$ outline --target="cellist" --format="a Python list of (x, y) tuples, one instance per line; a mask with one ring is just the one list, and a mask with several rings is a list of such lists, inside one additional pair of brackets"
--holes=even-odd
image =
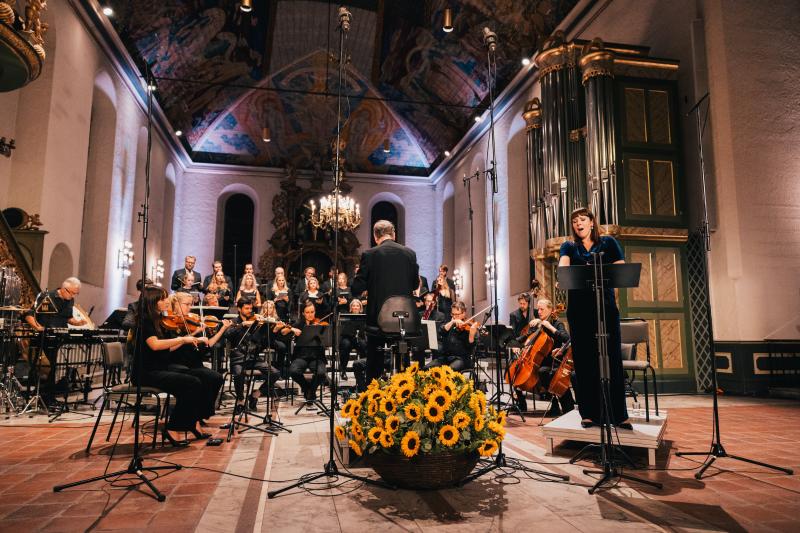
[[(536, 305), (539, 318), (532, 320), (534, 327), (541, 325), (542, 329), (553, 341), (554, 350), (544, 360), (539, 370), (539, 383), (546, 391), (558, 364), (552, 356), (559, 354), (561, 348), (569, 341), (570, 337), (563, 323), (559, 321), (555, 314), (552, 301), (544, 298), (539, 298)], [(574, 407), (574, 402), (571, 391), (567, 389), (562, 396), (552, 403), (548, 416), (556, 416), (571, 411)]]

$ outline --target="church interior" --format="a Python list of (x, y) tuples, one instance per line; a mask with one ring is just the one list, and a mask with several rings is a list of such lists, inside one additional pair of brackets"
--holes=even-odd
[(0, 0), (0, 531), (353, 531), (359, 528), (418, 531), (796, 531), (800, 522), (800, 273), (800, 108), (797, 92), (800, 8), (794, 0), (289, 0)]

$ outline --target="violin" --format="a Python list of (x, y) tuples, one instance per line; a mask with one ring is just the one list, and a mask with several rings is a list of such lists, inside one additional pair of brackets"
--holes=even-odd
[(207, 330), (214, 330), (220, 326), (222, 322), (217, 318), (211, 315), (203, 317), (202, 322), (200, 316), (194, 313), (188, 313), (184, 315), (167, 314), (162, 315), (161, 322), (163, 327), (169, 331), (182, 332), (191, 335), (202, 329), (203, 325)]
[(480, 326), (480, 322), (476, 320), (469, 320), (469, 319), (464, 321), (460, 324), (456, 326), (455, 326), (457, 330), (462, 331), (469, 331), (473, 326), (474, 325)]

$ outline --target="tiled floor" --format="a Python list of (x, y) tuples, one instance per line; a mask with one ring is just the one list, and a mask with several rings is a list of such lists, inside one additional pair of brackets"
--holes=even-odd
[[(592, 497), (585, 490), (592, 480), (583, 474), (581, 465), (564, 464), (581, 447), (576, 443), (558, 443), (553, 457), (546, 456), (537, 417), (522, 423), (512, 416), (505, 449), (509, 456), (526, 460), (531, 467), (570, 474), (571, 483), (554, 483), (518, 472), (498, 471), (460, 489), (429, 492), (390, 491), (339, 478), (331, 489), (321, 481), (270, 500), (265, 494), (308, 472), (318, 471), (328, 458), (328, 426), (326, 420), (306, 410), (295, 416), (293, 407), (283, 404), (279, 411), (293, 432), (274, 437), (248, 431), (217, 448), (196, 443), (187, 449), (145, 448), (146, 466), (176, 462), (188, 468), (163, 473), (153, 481), (168, 497), (165, 503), (156, 502), (145, 487), (125, 488), (129, 481), (99, 482), (53, 494), (52, 486), (126, 467), (131, 456), (129, 419), (113, 459), (104, 432), (98, 436), (90, 456), (83, 453), (93, 420), (74, 412), (53, 425), (37, 419), (0, 420), (0, 531), (236, 531), (507, 531), (641, 531), (652, 530), (747, 531), (797, 531), (800, 527), (800, 479), (729, 459), (721, 459), (700, 482), (692, 478), (700, 460), (674, 457), (675, 450), (706, 450), (711, 438), (710, 400), (706, 397), (663, 397), (662, 406), (670, 410), (665, 445), (658, 451), (658, 468), (631, 473), (665, 483), (661, 491), (626, 482)], [(722, 433), (727, 452), (798, 469), (800, 464), (800, 405), (796, 402), (722, 398)], [(634, 458), (645, 464), (647, 454), (634, 452)], [(221, 415), (212, 422), (214, 429), (226, 420)], [(354, 467), (353, 472), (368, 475), (371, 471)], [(272, 480), (269, 484), (249, 477)]]

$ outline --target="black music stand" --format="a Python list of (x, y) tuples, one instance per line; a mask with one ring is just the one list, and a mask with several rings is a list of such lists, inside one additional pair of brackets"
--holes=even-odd
[(590, 265), (562, 266), (558, 268), (558, 280), (561, 288), (571, 290), (592, 290), (595, 297), (595, 308), (597, 320), (597, 337), (600, 374), (601, 404), (601, 415), (602, 421), (600, 431), (601, 440), (600, 447), (600, 471), (584, 470), (584, 474), (602, 474), (601, 478), (589, 490), (590, 495), (615, 478), (638, 482), (660, 489), (663, 484), (625, 474), (613, 460), (614, 454), (616, 448), (612, 441), (612, 426), (610, 408), (610, 365), (608, 353), (608, 340), (604, 294), (606, 288), (625, 288), (638, 286), (642, 265), (637, 263), (623, 264), (603, 264), (601, 253), (592, 253), (593, 261)]
[[(485, 326), (489, 332), (490, 343), (489, 341), (490, 351), (496, 351), (501, 347), (505, 353), (505, 359), (506, 371), (504, 375), (509, 377), (510, 381), (509, 386), (509, 391), (506, 392), (502, 379), (495, 386), (495, 394), (490, 398), (489, 403), (497, 403), (510, 414), (514, 412), (519, 416), (522, 422), (525, 422), (524, 414), (520, 408), (514, 392), (513, 379), (509, 376), (508, 371), (510, 364), (508, 352), (508, 343), (514, 339), (513, 334), (513, 330), (505, 324), (493, 324)], [(511, 397), (511, 402), (504, 401), (505, 396)], [(477, 360), (476, 362), (476, 372), (477, 370)], [(477, 380), (475, 384), (477, 388)]]

